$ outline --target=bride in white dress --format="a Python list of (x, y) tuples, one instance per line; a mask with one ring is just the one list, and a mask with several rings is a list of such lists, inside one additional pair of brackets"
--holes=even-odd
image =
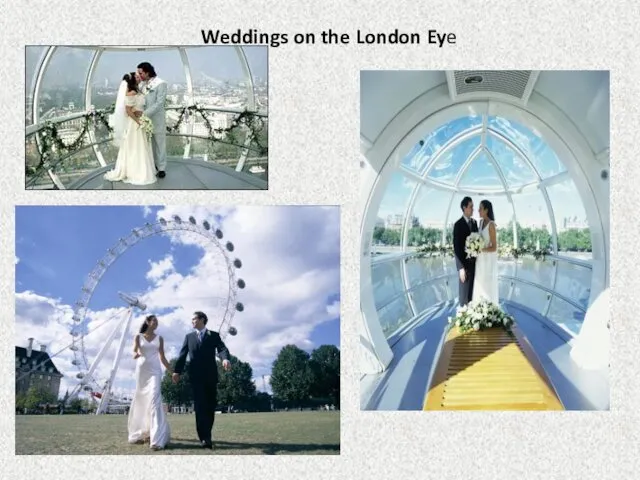
[(497, 235), (492, 204), (487, 200), (481, 200), (479, 208), (479, 214), (481, 218), (479, 229), (480, 234), (485, 242), (485, 247), (476, 259), (476, 263), (475, 276), (473, 288), (473, 301), (483, 299), (487, 300), (499, 306), (498, 273), (497, 250)]
[(170, 365), (165, 356), (164, 351), (163, 338), (155, 333), (158, 323), (156, 315), (149, 315), (146, 319), (134, 341), (134, 357), (137, 361), (136, 370), (136, 390), (130, 408), (128, 418), (128, 443), (143, 443), (148, 440), (152, 449), (157, 450), (167, 447), (170, 437), (170, 428), (162, 405), (161, 388), (162, 373), (161, 362), (167, 370), (171, 371)]
[(105, 179), (112, 182), (119, 181), (135, 185), (149, 185), (157, 181), (151, 143), (141, 126), (141, 122), (135, 113), (144, 111), (145, 97), (138, 89), (138, 82), (135, 72), (124, 74), (118, 93), (112, 118), (113, 134), (113, 141), (119, 149), (115, 168), (104, 175)]

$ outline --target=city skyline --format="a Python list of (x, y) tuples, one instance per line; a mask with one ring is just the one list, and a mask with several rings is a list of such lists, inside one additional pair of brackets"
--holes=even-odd
[[(238, 291), (238, 299), (246, 308), (235, 315), (233, 324), (238, 330), (238, 336), (229, 336), (226, 341), (231, 353), (252, 366), (257, 388), (262, 389), (262, 377), (270, 374), (271, 364), (282, 347), (290, 343), (308, 351), (323, 344), (340, 346), (339, 285), (339, 209), (335, 207), (189, 207), (185, 206), (147, 207), (16, 207), (16, 346), (26, 346), (28, 338), (35, 338), (34, 349), (45, 344), (59, 370), (65, 374), (61, 386), (61, 395), (76, 384), (77, 368), (72, 365), (73, 355), (68, 349), (56, 355), (71, 343), (72, 311), (85, 279), (105, 251), (135, 227), (177, 214), (186, 219), (192, 214), (198, 220), (206, 219), (223, 231), (225, 241), (232, 241), (236, 247), (230, 258), (240, 258), (243, 264), (236, 276), (246, 281), (246, 288)], [(227, 271), (217, 265), (214, 246), (203, 248), (200, 240), (186, 234), (173, 236), (154, 236), (131, 248), (103, 276), (90, 302), (86, 328), (92, 332), (84, 340), (92, 361), (112, 328), (107, 326), (122, 317), (126, 308), (116, 292), (121, 291), (142, 297), (148, 306), (147, 312), (135, 314), (126, 342), (115, 388), (125, 391), (132, 390), (135, 364), (129, 354), (131, 340), (146, 314), (153, 313), (159, 317), (159, 334), (165, 338), (168, 359), (175, 357), (185, 334), (189, 332), (192, 312), (199, 309), (209, 314), (211, 328), (218, 329), (225, 295), (221, 290)], [(115, 356), (114, 344), (99, 368), (98, 378), (105, 379)]]
[[(125, 73), (135, 70), (139, 63), (146, 61), (154, 65), (158, 76), (171, 83), (185, 81), (184, 65), (176, 47), (167, 49), (142, 51), (135, 50), (107, 50), (103, 52), (96, 66), (93, 78), (104, 83), (105, 78), (111, 83), (119, 83)], [(234, 47), (226, 46), (199, 46), (197, 47), (185, 47), (191, 72), (201, 75), (196, 78), (209, 78), (229, 80), (247, 78)], [(89, 48), (79, 48), (60, 46), (53, 55), (43, 79), (43, 87), (49, 88), (57, 86), (84, 85), (94, 50)], [(245, 54), (252, 77), (267, 83), (268, 77), (268, 49), (264, 46), (241, 47)], [(43, 46), (26, 46), (25, 54), (27, 87), (30, 85), (41, 57), (47, 47)]]

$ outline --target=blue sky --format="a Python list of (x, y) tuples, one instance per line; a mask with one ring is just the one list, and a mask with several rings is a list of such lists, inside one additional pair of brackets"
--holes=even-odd
[[(246, 281), (247, 288), (238, 292), (238, 298), (245, 306), (245, 311), (235, 314), (233, 324), (238, 330), (238, 336), (226, 338), (231, 353), (252, 364), (255, 377), (269, 374), (271, 363), (282, 346), (293, 343), (308, 351), (322, 344), (340, 345), (339, 298), (339, 207), (145, 207), (119, 206), (100, 207), (68, 206), (54, 207), (24, 206), (16, 209), (16, 345), (26, 346), (27, 337), (34, 337), (36, 344), (44, 343), (50, 351), (58, 351), (70, 343), (71, 307), (78, 299), (86, 277), (106, 251), (134, 228), (177, 214), (186, 219), (190, 215), (217, 225), (235, 246), (229, 258), (240, 258), (244, 264), (235, 274)], [(88, 331), (104, 323), (104, 327), (87, 336), (86, 343), (90, 356), (97, 354), (113, 323), (125, 313), (117, 291), (138, 294), (148, 303), (148, 310), (160, 316), (159, 332), (167, 342), (169, 358), (175, 354), (190, 326), (191, 312), (204, 309), (211, 319), (209, 326), (215, 329), (225, 312), (220, 302), (229, 296), (226, 265), (218, 249), (194, 234), (186, 234), (147, 238), (125, 252), (105, 274), (96, 289), (89, 306)], [(117, 388), (131, 389), (135, 364), (130, 358), (130, 340), (142, 321), (140, 316), (133, 319), (119, 372)], [(56, 362), (65, 373), (77, 373), (70, 364), (71, 354), (68, 350), (58, 357)], [(116, 349), (115, 342), (100, 371), (106, 376)]]
[[(543, 178), (550, 178), (567, 170), (538, 132), (534, 132), (515, 122), (499, 117), (489, 117), (488, 128), (509, 138), (526, 153)], [(423, 173), (429, 160), (435, 155), (455, 136), (470, 129), (481, 127), (483, 118), (477, 116), (460, 118), (442, 126), (425, 137), (423, 145), (417, 144), (400, 160), (402, 166), (419, 174)], [(509, 187), (515, 187), (532, 183), (537, 178), (531, 169), (515, 152), (511, 147), (497, 136), (488, 134), (486, 145), (500, 167)], [(468, 158), (482, 142), (479, 134), (464, 141), (442, 154), (428, 174), (429, 178), (451, 186)], [(501, 180), (486, 151), (482, 151), (471, 163), (465, 174), (460, 179), (460, 187), (476, 192), (489, 190), (502, 189)], [(404, 214), (416, 182), (398, 170), (391, 178), (380, 206), (378, 216), (383, 219), (390, 214)], [(573, 181), (569, 179), (550, 187), (548, 191), (557, 221), (561, 222), (563, 218), (576, 216), (580, 219), (586, 219), (586, 214)], [(452, 196), (450, 192), (423, 187), (418, 196), (413, 213), (422, 223), (443, 222)], [(542, 193), (536, 190), (512, 196), (519, 222), (527, 224), (550, 224), (549, 213)], [(473, 194), (476, 212), (481, 199), (492, 201), (498, 226), (507, 224), (511, 220), (513, 209), (505, 196)], [(464, 195), (455, 192), (448, 222), (454, 221), (461, 216), (459, 205)]]

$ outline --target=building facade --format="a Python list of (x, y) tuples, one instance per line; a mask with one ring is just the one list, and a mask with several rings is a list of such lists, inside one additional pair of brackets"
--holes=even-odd
[(39, 350), (33, 350), (33, 338), (29, 338), (29, 342), (27, 348), (15, 346), (15, 366), (16, 380), (15, 389), (16, 395), (26, 394), (30, 387), (34, 386), (45, 388), (58, 398), (62, 375), (53, 362), (46, 349), (46, 345), (41, 345)]

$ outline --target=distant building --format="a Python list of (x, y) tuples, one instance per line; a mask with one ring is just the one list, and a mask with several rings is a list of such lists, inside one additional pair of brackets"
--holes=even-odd
[(39, 350), (33, 350), (33, 338), (29, 338), (29, 342), (27, 348), (15, 346), (15, 366), (16, 382), (15, 387), (16, 395), (25, 394), (31, 386), (41, 386), (46, 388), (58, 398), (62, 375), (53, 362), (46, 350), (46, 345), (41, 345)]

